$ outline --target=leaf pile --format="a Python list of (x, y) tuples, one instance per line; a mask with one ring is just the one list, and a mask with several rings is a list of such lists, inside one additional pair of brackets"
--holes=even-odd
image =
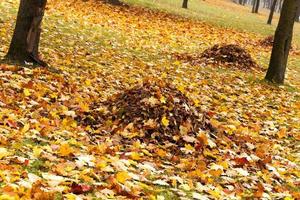
[(202, 53), (202, 57), (205, 58), (207, 63), (217, 63), (224, 64), (243, 70), (250, 70), (254, 68), (258, 68), (258, 66), (251, 56), (246, 50), (241, 47), (237, 45), (231, 44), (227, 45), (215, 45), (211, 48), (206, 50)]
[(260, 40), (259, 39), (259, 44), (264, 47), (272, 47), (274, 42), (274, 37), (275, 36), (272, 35), (268, 36)]
[[(258, 45), (262, 46), (262, 47), (267, 49), (264, 49), (269, 51), (273, 46), (274, 42), (274, 37), (275, 36), (272, 35), (268, 36), (258, 41)], [(292, 44), (290, 49), (290, 53), (293, 55), (300, 55), (300, 51), (298, 50), (296, 45)]]
[(174, 86), (163, 82), (153, 82), (147, 81), (141, 86), (137, 86), (119, 93), (104, 103), (97, 103), (93, 105), (91, 111), (88, 116), (83, 119), (83, 125), (90, 125), (94, 128), (100, 128), (113, 133), (118, 133), (125, 138), (138, 138), (144, 140), (150, 139), (155, 140), (157, 144), (163, 144), (167, 142), (175, 143), (182, 147), (184, 143), (183, 138), (186, 136), (191, 136), (196, 137), (200, 130), (205, 128), (209, 125), (205, 123), (205, 116), (194, 107), (194, 103), (188, 99), (185, 95)]
[(173, 54), (176, 59), (178, 60), (182, 60), (187, 62), (194, 66), (198, 65), (209, 64), (215, 64), (224, 65), (230, 68), (238, 69), (242, 70), (246, 70), (258, 69), (259, 67), (258, 65), (247, 51), (241, 47), (237, 45), (233, 44), (225, 45), (227, 44), (223, 44), (221, 45), (214, 45), (213, 47), (209, 48), (202, 52), (202, 54)]

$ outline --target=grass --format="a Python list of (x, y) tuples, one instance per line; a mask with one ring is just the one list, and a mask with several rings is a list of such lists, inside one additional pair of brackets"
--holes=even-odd
[[(214, 25), (221, 27), (230, 28), (247, 32), (251, 32), (262, 35), (262, 37), (274, 34), (279, 17), (278, 13), (275, 14), (274, 19), (272, 25), (267, 25), (266, 22), (268, 17), (269, 11), (265, 9), (261, 9), (259, 14), (255, 14), (251, 13), (251, 8), (248, 6), (243, 6), (235, 4), (231, 1), (225, 0), (208, 0), (204, 1), (196, 0), (189, 0), (189, 9), (182, 9), (181, 6), (182, 0), (124, 0), (126, 3), (139, 5), (162, 10), (172, 13), (197, 19), (202, 20)], [(300, 46), (300, 24), (296, 22), (295, 27), (294, 36), (294, 40), (296, 45)]]

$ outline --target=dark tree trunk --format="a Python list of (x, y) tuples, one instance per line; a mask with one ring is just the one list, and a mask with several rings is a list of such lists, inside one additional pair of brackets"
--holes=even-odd
[(122, 5), (122, 3), (118, 0), (107, 0), (108, 3), (114, 5)]
[(295, 21), (298, 22), (299, 22), (300, 12), (300, 4), (299, 6), (300, 2), (299, 0), (298, 5), (298, 9), (297, 9)]
[(273, 17), (277, 2), (277, 0), (273, 0), (270, 10), (269, 18), (268, 19), (267, 24), (270, 24), (271, 25)]
[(187, 9), (188, 7), (188, 0), (183, 0), (182, 8), (183, 8)]
[(255, 13), (255, 11), (257, 0), (253, 0), (252, 11), (252, 13)]
[(19, 62), (24, 63), (25, 61), (30, 62), (36, 63), (43, 66), (46, 66), (46, 63), (45, 63), (39, 59), (38, 50), (40, 38), (41, 30), (41, 24), (43, 17), (47, 0), (21, 0), (18, 13), (16, 24), (13, 36), (11, 42), (9, 50), (6, 56), (9, 59)]
[(268, 70), (265, 79), (274, 83), (283, 84), (284, 82), (285, 75), (288, 57), (289, 52), (291, 45), (294, 23), (299, 3), (300, 0), (284, 0), (282, 7), (281, 15), (279, 21), (275, 34), (274, 39), (274, 43)]
[(258, 13), (258, 12), (260, 5), (260, 0), (256, 0), (255, 12), (253, 13)]

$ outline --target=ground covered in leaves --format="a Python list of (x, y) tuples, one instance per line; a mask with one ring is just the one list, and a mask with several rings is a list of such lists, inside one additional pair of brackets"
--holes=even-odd
[[(229, 68), (219, 62), (192, 64), (173, 56), (185, 54), (195, 55), (218, 44), (237, 44), (247, 52), (260, 67), (265, 68), (271, 50), (257, 44), (262, 40), (260, 36), (223, 28), (217, 28), (205, 23), (138, 7), (112, 7), (99, 1), (61, 1), (51, 0), (48, 6), (44, 22), (41, 49), (44, 58), (53, 67), (49, 69), (16, 66), (0, 63), (0, 199), (149, 199), (238, 199), (242, 198), (287, 199), (299, 199), (300, 169), (299, 151), (300, 147), (300, 76), (297, 55), (291, 56), (286, 85), (278, 87), (262, 82), (264, 71), (246, 71), (239, 68)], [(4, 56), (9, 44), (18, 5), (18, 0), (0, 1), (0, 39), (1, 43), (0, 56)]]

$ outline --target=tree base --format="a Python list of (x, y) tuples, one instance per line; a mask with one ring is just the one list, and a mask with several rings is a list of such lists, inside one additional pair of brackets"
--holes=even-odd
[(15, 63), (26, 64), (26, 62), (30, 63), (34, 63), (32, 64), (35, 65), (43, 67), (48, 67), (48, 64), (42, 60), (37, 56), (32, 55), (34, 54), (20, 55), (13, 55), (9, 53), (5, 56), (5, 59), (11, 61)]

